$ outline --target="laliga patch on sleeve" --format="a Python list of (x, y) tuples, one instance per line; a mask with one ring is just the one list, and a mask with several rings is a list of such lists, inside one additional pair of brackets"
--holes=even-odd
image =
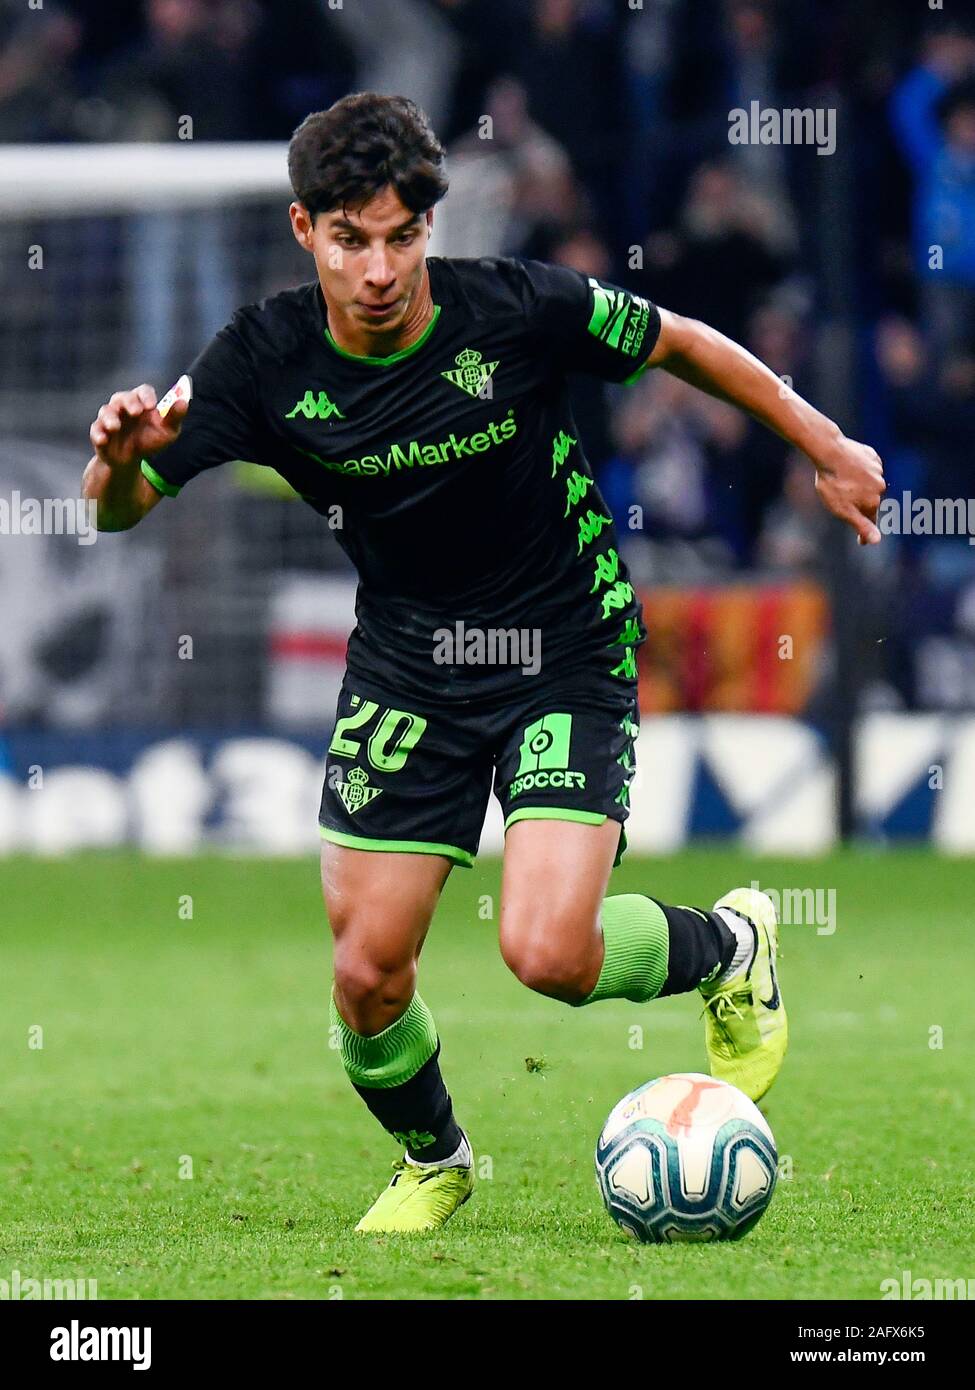
[(192, 381), (189, 375), (184, 374), (178, 380), (162, 398), (158, 403), (157, 409), (160, 416), (164, 418), (168, 412), (176, 402), (184, 400), (188, 402), (192, 399)]

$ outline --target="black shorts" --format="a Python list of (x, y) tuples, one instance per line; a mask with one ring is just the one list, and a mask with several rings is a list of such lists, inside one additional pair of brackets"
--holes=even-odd
[[(635, 771), (635, 740), (640, 719), (636, 682), (612, 676), (603, 667), (541, 682), (525, 679), (514, 694), (458, 700), (401, 698), (390, 682), (384, 689), (347, 673), (339, 698), (336, 723), (328, 754), (319, 821), (324, 839), (357, 849), (438, 853), (461, 865), (473, 864), (493, 783), (508, 826), (522, 819), (558, 819), (597, 824), (609, 818), (624, 823), (629, 811), (629, 785)], [(625, 835), (621, 833), (617, 864), (625, 848)]]

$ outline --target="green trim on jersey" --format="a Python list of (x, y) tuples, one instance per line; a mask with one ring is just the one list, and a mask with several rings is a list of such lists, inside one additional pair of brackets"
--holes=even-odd
[(403, 852), (438, 854), (450, 859), (459, 866), (472, 867), (474, 863), (474, 856), (470, 852), (451, 845), (429, 842), (389, 840), (358, 836), (319, 825), (320, 834), (323, 839), (346, 847), (368, 851)]
[(350, 361), (372, 366), (385, 367), (397, 363), (418, 351), (426, 342), (434, 330), (439, 319), (441, 309), (440, 305), (434, 305), (433, 316), (421, 335), (414, 343), (386, 357), (378, 357), (354, 354), (344, 349), (337, 344), (327, 327), (324, 330), (324, 336), (331, 347), (341, 356)]
[(592, 335), (611, 348), (618, 349), (631, 301), (631, 295), (625, 290), (606, 286), (590, 276), (588, 282), (593, 292), (593, 308), (587, 328)]
[(181, 489), (163, 478), (159, 474), (145, 458), (141, 460), (141, 472), (157, 491), (168, 497), (175, 498), (179, 493)]
[(647, 358), (634, 372), (620, 384), (627, 386), (636, 382), (650, 366), (649, 358)]
[(508, 830), (509, 826), (517, 821), (528, 819), (544, 819), (568, 821), (590, 824), (602, 824), (607, 818), (606, 813), (597, 813), (580, 810), (552, 807), (526, 807), (513, 811), (505, 820), (504, 829)]

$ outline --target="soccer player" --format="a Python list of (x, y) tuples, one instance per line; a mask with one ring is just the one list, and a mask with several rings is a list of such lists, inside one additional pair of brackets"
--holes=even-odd
[(646, 894), (606, 895), (610, 871), (622, 852), (639, 715), (635, 653), (646, 634), (609, 515), (590, 471), (567, 398), (565, 373), (580, 370), (620, 384), (658, 367), (752, 414), (810, 458), (823, 504), (869, 544), (880, 540), (875, 518), (884, 487), (880, 458), (800, 398), (748, 352), (710, 328), (570, 269), (513, 260), (427, 257), (435, 206), (447, 191), (443, 149), (413, 102), (360, 92), (306, 118), (289, 147), (293, 235), (315, 260), (316, 280), (241, 309), (190, 367), (192, 387), (162, 416), (150, 384), (114, 394), (93, 422), (83, 495), (96, 500), (100, 530), (126, 530), (204, 470), (241, 458), (277, 470), (312, 508), (343, 521), (335, 534), (359, 573), (357, 610), (321, 797), (322, 889), (335, 946), (332, 1014), (348, 1079), (378, 1121), (405, 1149), (390, 1183), (356, 1227), (364, 1231), (414, 1231), (442, 1226), (472, 1192), (472, 1152), (442, 1079), (437, 1025), (416, 989), (418, 957), (451, 866), (472, 864), (492, 783), (506, 819), (499, 948), (508, 966), (527, 987), (572, 1006), (701, 991), (711, 1072), (758, 1100), (770, 1087), (785, 1054), (788, 1024), (776, 977), (777, 922), (772, 901), (758, 891), (736, 888), (710, 908), (667, 905)]

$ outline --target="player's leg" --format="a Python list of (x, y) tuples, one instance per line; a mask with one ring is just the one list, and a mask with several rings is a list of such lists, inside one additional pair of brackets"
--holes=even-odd
[(604, 895), (628, 807), (629, 784), (634, 772), (638, 712), (635, 693), (607, 693), (596, 676), (589, 683), (589, 701), (581, 706), (572, 690), (543, 714), (535, 703), (499, 754), (497, 791), (507, 818), (500, 949), (510, 967), (529, 987), (578, 1006), (613, 997), (642, 1001), (697, 989), (705, 999), (707, 1049), (713, 1075), (732, 1082), (756, 1100), (769, 1088), (781, 1065), (787, 1042), (787, 1024), (775, 976), (777, 929), (774, 907), (766, 895), (750, 889), (736, 889), (710, 908), (667, 904), (647, 894)]
[(460, 1136), (438, 1066), (439, 1041), (428, 1009), (416, 992), (418, 960), (441, 890), (451, 868), (450, 861), (435, 855), (368, 853), (325, 842), (321, 858), (323, 895), (334, 943), (331, 1012), (342, 1060), (354, 1086), (378, 1121), (416, 1158), (444, 1159), (458, 1147)]
[(456, 1122), (439, 1066), (440, 1044), (432, 1014), (416, 990), (417, 962), (451, 861), (436, 854), (365, 852), (325, 842), (322, 853), (323, 896), (334, 941), (334, 980), (330, 1017), (348, 1079), (376, 1119), (407, 1150), (391, 1183), (356, 1228), (362, 1230), (414, 1230), (439, 1225), (471, 1193), (471, 1156), (468, 1141)]
[(606, 889), (620, 841), (621, 823), (605, 817), (601, 824), (542, 818), (522, 819), (506, 832), (500, 920), (501, 955), (518, 978), (533, 990), (577, 1006), (613, 997), (642, 1001), (697, 989), (707, 978), (731, 964), (739, 947), (735, 930), (716, 911), (665, 904), (646, 894), (607, 895)]
[(323, 850), (323, 890), (335, 942), (335, 981), (331, 1018), (349, 1078), (373, 1115), (406, 1149), (390, 1184), (356, 1228), (375, 1231), (420, 1230), (442, 1225), (468, 1196), (473, 1182), (470, 1145), (456, 1122), (440, 1070), (440, 1040), (429, 1009), (416, 990), (417, 960), (450, 866), (472, 864), (491, 786), (491, 759), (474, 724), (437, 704), (419, 707), (396, 690), (393, 670), (388, 689), (349, 673), (341, 691), (326, 769), (320, 815)]
[(619, 823), (608, 819), (599, 824), (543, 819), (525, 819), (511, 826), (506, 835), (500, 927), (502, 956), (519, 979), (533, 990), (576, 1006), (619, 997), (639, 1002), (699, 990), (705, 999), (707, 1047), (712, 1074), (735, 1085), (756, 1100), (766, 1093), (780, 1067), (787, 1042), (787, 1026), (775, 976), (776, 920), (772, 901), (756, 890), (740, 888), (722, 897), (711, 909), (666, 904), (643, 893), (604, 896), (620, 832)]

